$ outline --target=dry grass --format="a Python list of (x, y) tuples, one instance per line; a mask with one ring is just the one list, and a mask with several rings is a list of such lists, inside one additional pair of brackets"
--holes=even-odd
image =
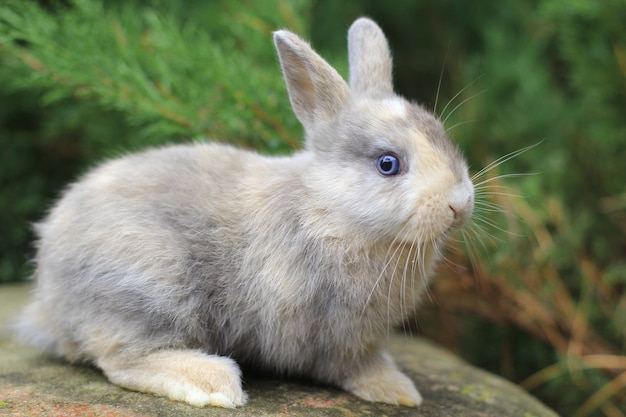
[[(558, 243), (572, 231), (565, 208), (559, 200), (551, 198), (535, 206), (518, 196), (520, 192), (507, 185), (510, 192), (488, 193), (490, 208), (495, 204), (503, 209), (498, 225), (509, 233), (486, 229), (490, 236), (480, 234), (470, 240), (480, 240), (485, 246), (477, 251), (478, 242), (471, 242), (468, 247), (456, 242), (432, 287), (432, 302), (424, 306), (420, 314), (420, 323), (431, 321), (440, 323), (433, 326), (421, 326), (426, 334), (463, 355), (463, 341), (466, 337), (462, 321), (468, 317), (525, 333), (551, 347), (554, 355), (545, 359), (542, 369), (530, 370), (531, 375), (519, 382), (521, 386), (541, 396), (542, 387), (566, 380), (568, 388), (575, 387), (578, 397), (573, 417), (601, 416), (626, 417), (626, 356), (624, 350), (626, 330), (615, 324), (617, 335), (606, 331), (614, 323), (623, 323), (626, 312), (626, 297), (622, 283), (610, 282), (600, 266), (584, 251), (566, 254), (573, 264), (567, 271), (576, 271), (573, 275), (561, 270), (550, 260), (559, 250)], [(501, 371), (504, 375), (515, 360), (504, 345), (500, 362)], [(506, 185), (494, 177), (490, 187), (500, 190)], [(601, 203), (614, 209), (616, 198)], [(622, 217), (615, 223), (624, 226)], [(609, 324), (598, 328), (597, 323)]]

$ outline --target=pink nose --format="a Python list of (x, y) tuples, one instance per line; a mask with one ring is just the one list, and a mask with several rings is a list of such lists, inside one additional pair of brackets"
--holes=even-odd
[(465, 200), (464, 202), (451, 202), (449, 203), (449, 207), (454, 213), (455, 218), (460, 215), (462, 215), (469, 209), (471, 209), (471, 196), (468, 196)]
[(470, 216), (473, 209), (473, 185), (467, 180), (460, 183), (456, 184), (451, 193), (449, 201), (449, 207), (454, 214), (455, 224), (459, 226)]

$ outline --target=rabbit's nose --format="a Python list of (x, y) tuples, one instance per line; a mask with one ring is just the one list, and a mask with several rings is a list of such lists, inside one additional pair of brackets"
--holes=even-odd
[(448, 206), (452, 210), (454, 219), (454, 226), (457, 227), (461, 226), (469, 217), (473, 209), (473, 186), (469, 180), (464, 180), (454, 186), (451, 193)]

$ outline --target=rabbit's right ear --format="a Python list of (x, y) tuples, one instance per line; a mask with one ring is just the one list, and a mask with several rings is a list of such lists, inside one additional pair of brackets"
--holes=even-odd
[(392, 75), (392, 62), (391, 55), (387, 40), (381, 28), (373, 21), (367, 18), (359, 18), (351, 26), (348, 33), (348, 44), (350, 75), (350, 86), (354, 94), (362, 94), (368, 96), (383, 96), (393, 94)]
[(297, 117), (307, 131), (311, 130), (317, 122), (330, 119), (344, 107), (350, 98), (350, 91), (347, 84), (334, 68), (329, 65), (326, 61), (313, 51), (309, 44), (301, 39), (296, 35), (286, 30), (274, 31), (274, 42), (278, 53), (283, 74), (287, 87), (292, 107)]

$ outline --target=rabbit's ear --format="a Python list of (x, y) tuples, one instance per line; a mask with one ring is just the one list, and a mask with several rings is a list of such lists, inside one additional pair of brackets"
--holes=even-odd
[(281, 30), (274, 33), (274, 41), (279, 57), (282, 70), (287, 87), (292, 107), (297, 117), (307, 130), (311, 129), (318, 121), (328, 120), (345, 106), (350, 96), (349, 87), (340, 75), (326, 61), (313, 51), (309, 44), (301, 39), (296, 35), (288, 31)]
[(392, 62), (390, 50), (385, 36), (379, 26), (373, 21), (367, 18), (360, 18), (351, 25), (348, 34), (350, 85), (353, 93), (374, 96), (381, 96), (393, 94), (392, 75)]

